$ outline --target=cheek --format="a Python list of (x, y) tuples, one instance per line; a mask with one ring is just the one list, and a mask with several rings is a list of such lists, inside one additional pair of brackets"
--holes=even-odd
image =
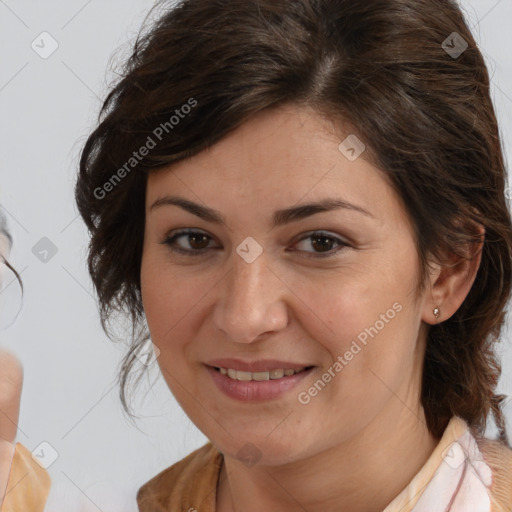
[[(394, 258), (386, 260), (380, 252), (375, 258), (368, 258), (367, 263), (356, 268), (344, 268), (323, 277), (312, 276), (310, 280), (296, 279), (297, 287), (293, 289), (297, 296), (307, 298), (301, 323), (304, 329), (329, 354), (323, 363), (328, 367), (338, 362), (338, 366), (332, 370), (338, 375), (345, 375), (335, 381), (345, 381), (343, 388), (353, 394), (354, 389), (368, 389), (376, 379), (371, 370), (392, 382), (403, 365), (411, 366), (419, 327), (417, 319), (419, 315), (411, 301), (412, 293), (415, 283), (415, 259), (404, 257), (397, 263)], [(333, 386), (331, 391), (337, 393), (341, 390)]]
[(393, 279), (374, 273), (354, 273), (342, 271), (337, 275), (333, 274), (321, 279), (313, 278), (309, 281), (302, 279), (299, 284), (294, 287), (294, 293), (299, 297), (303, 297), (305, 306), (304, 311), (309, 311), (305, 318), (309, 318), (309, 329), (319, 337), (318, 341), (323, 340), (333, 348), (343, 349), (346, 342), (377, 323), (378, 330), (382, 331), (396, 321), (397, 311), (405, 302), (408, 290), (405, 286), (402, 290)]
[(160, 349), (159, 361), (169, 367), (183, 367), (183, 359), (186, 355), (187, 347), (196, 335), (196, 329), (200, 326), (201, 320), (198, 315), (202, 314), (204, 302), (207, 298), (208, 291), (215, 284), (215, 279), (209, 280), (209, 274), (194, 272), (191, 267), (179, 267), (175, 265), (171, 265), (167, 259), (156, 251), (149, 251), (143, 255), (141, 269), (141, 293), (144, 310), (153, 343)]
[(169, 271), (164, 269), (159, 257), (150, 251), (143, 253), (141, 268), (141, 295), (145, 314), (153, 342), (163, 351), (167, 347), (166, 339), (172, 337), (174, 328), (178, 321), (186, 302), (186, 292), (184, 298), (180, 289), (177, 294), (175, 289), (179, 287), (179, 283)]

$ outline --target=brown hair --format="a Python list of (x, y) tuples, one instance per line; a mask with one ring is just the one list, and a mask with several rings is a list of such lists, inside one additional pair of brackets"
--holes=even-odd
[[(348, 125), (368, 147), (364, 155), (387, 174), (413, 221), (423, 286), (431, 257), (441, 261), (449, 253), (465, 257), (469, 243), (480, 239), (474, 225), (486, 227), (481, 264), (474, 283), (463, 304), (450, 319), (429, 327), (423, 373), (422, 400), (430, 432), (439, 438), (453, 414), (462, 417), (476, 433), (484, 434), (489, 413), (493, 413), (501, 441), (509, 446), (501, 403), (506, 397), (494, 394), (502, 368), (494, 348), (499, 338), (511, 289), (512, 226), (505, 194), (506, 176), (497, 120), (489, 92), (489, 77), (486, 65), (457, 3), (451, 0), (211, 0), (185, 0), (172, 9), (161, 3), (162, 13), (137, 40), (122, 75), (105, 100), (98, 125), (83, 147), (76, 190), (77, 206), (91, 234), (87, 264), (99, 299), (102, 327), (113, 337), (108, 324), (114, 312), (130, 314), (133, 328), (131, 349), (124, 357), (121, 374), (121, 400), (127, 412), (125, 388), (137, 351), (148, 337), (140, 294), (140, 272), (143, 238), (146, 176), (151, 170), (187, 158), (214, 144), (257, 112), (287, 103), (305, 106)], [(462, 48), (467, 47), (459, 56), (449, 48)], [(181, 106), (194, 104), (192, 111)]]
[[(2, 237), (6, 241), (7, 247), (7, 252), (9, 252), (12, 246), (13, 239), (7, 226), (7, 221), (6, 217), (0, 209), (0, 240)], [(6, 257), (8, 255), (0, 253), (0, 262), (3, 262), (9, 270), (11, 270), (15, 277), (21, 289), (22, 297), (24, 292), (23, 283), (21, 277), (15, 269), (9, 262)]]

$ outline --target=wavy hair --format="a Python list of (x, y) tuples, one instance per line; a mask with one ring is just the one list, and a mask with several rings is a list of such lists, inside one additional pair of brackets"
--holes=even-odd
[[(0, 240), (3, 238), (6, 242), (7, 248), (7, 252), (9, 252), (13, 242), (11, 234), (8, 228), (7, 221), (6, 217), (0, 209)], [(0, 258), (3, 263), (12, 271), (20, 286), (23, 294), (23, 284), (20, 276), (14, 268), (7, 259), (7, 255), (0, 252)]]
[[(75, 192), (78, 209), (90, 233), (88, 268), (98, 296), (102, 326), (111, 337), (110, 321), (116, 311), (131, 316), (132, 344), (123, 361), (120, 377), (122, 406), (128, 412), (125, 389), (139, 349), (148, 337), (140, 291), (140, 270), (143, 242), (146, 180), (148, 172), (196, 154), (217, 142), (258, 112), (286, 103), (309, 107), (348, 126), (368, 147), (364, 155), (388, 175), (413, 224), (423, 286), (431, 260), (445, 261), (448, 254), (467, 259), (467, 246), (480, 240), (476, 225), (486, 228), (480, 267), (468, 296), (452, 318), (428, 328), (421, 397), (429, 430), (439, 439), (453, 414), (462, 417), (474, 431), (483, 434), (491, 412), (498, 428), (500, 441), (509, 446), (502, 407), (503, 395), (495, 394), (502, 367), (495, 348), (500, 339), (511, 289), (512, 225), (505, 193), (506, 171), (486, 64), (456, 0), (184, 0), (175, 6), (163, 1), (157, 4), (158, 16), (143, 27), (120, 76), (105, 99), (97, 125), (83, 147)], [(172, 116), (192, 98), (198, 104), (175, 124)], [(156, 144), (148, 152), (137, 151), (151, 140)]]

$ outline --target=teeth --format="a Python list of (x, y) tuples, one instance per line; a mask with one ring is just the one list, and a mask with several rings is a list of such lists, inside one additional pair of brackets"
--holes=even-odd
[(221, 374), (226, 375), (232, 379), (242, 381), (263, 381), (283, 378), (285, 376), (290, 376), (303, 371), (306, 367), (303, 367), (296, 370), (290, 369), (276, 369), (269, 371), (252, 372), (242, 371), (238, 371), (233, 369), (219, 368)]
[[(282, 378), (285, 374), (285, 370), (281, 369), (277, 369), (275, 370), (271, 370), (270, 373), (270, 377), (271, 379), (275, 379)], [(292, 372), (291, 374), (295, 373), (294, 372), (293, 370), (288, 370)]]
[(261, 372), (254, 372), (251, 374), (252, 378), (252, 380), (258, 381), (262, 381), (269, 380), (270, 378), (270, 373), (267, 371), (263, 371)]

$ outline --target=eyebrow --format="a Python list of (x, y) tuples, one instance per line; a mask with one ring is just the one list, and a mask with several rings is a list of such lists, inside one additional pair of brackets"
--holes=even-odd
[[(339, 199), (334, 199), (329, 198), (318, 201), (275, 211), (272, 218), (272, 226), (273, 228), (303, 219), (318, 213), (342, 209), (350, 210), (358, 212), (370, 217), (375, 218), (370, 212), (363, 208)], [(163, 206), (175, 205), (206, 221), (225, 226), (227, 226), (224, 218), (218, 211), (183, 198), (175, 196), (165, 196), (155, 201), (151, 206), (150, 211)]]

